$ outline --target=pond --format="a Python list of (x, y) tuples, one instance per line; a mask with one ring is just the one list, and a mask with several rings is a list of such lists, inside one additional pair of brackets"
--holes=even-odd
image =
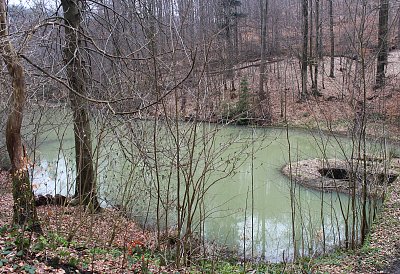
[[(96, 163), (99, 193), (103, 206), (119, 204), (128, 210), (131, 216), (148, 228), (155, 228), (157, 197), (159, 197), (159, 216), (162, 226), (176, 227), (176, 204), (182, 205), (193, 219), (194, 228), (205, 236), (207, 240), (226, 246), (240, 256), (244, 253), (267, 261), (276, 262), (293, 258), (294, 241), (298, 254), (310, 256), (323, 250), (324, 243), (327, 251), (343, 242), (345, 227), (343, 217), (351, 209), (349, 196), (337, 193), (323, 193), (294, 185), (281, 171), (282, 167), (289, 162), (289, 143), (291, 161), (318, 158), (349, 158), (352, 148), (351, 140), (325, 133), (294, 129), (241, 127), (201, 123), (176, 123), (169, 121), (126, 120), (121, 118), (105, 119), (93, 119), (94, 158)], [(72, 123), (68, 110), (56, 109), (33, 115), (25, 120), (27, 136), (37, 136), (31, 143), (32, 157), (36, 163), (32, 172), (34, 188), (37, 194), (58, 193), (71, 196), (74, 192), (74, 159)], [(369, 153), (380, 153), (382, 145), (369, 142)], [(194, 202), (190, 205), (186, 204), (193, 196)], [(296, 234), (293, 239), (293, 226)]]

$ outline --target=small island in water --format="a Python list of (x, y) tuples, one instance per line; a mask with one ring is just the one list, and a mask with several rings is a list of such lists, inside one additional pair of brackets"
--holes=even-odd
[(312, 159), (302, 160), (286, 164), (282, 169), (283, 174), (287, 176), (294, 182), (306, 187), (325, 192), (330, 192), (334, 191), (350, 195), (353, 194), (362, 195), (363, 186), (363, 182), (366, 181), (366, 192), (369, 197), (378, 198), (383, 194), (385, 187), (393, 183), (398, 177), (400, 169), (400, 158), (393, 158), (389, 160), (385, 160), (381, 158), (373, 157), (367, 157), (364, 164), (363, 159), (351, 159), (347, 160), (335, 159)]

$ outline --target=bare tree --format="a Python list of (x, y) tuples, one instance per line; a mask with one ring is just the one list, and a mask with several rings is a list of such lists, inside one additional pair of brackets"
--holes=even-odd
[[(220, 0), (221, 17), (221, 21), (220, 26), (223, 29), (226, 48), (225, 61), (225, 78), (231, 81), (231, 90), (234, 91), (235, 89), (234, 75), (235, 55), (234, 57), (235, 49), (234, 38), (235, 25), (238, 24), (237, 20), (244, 15), (236, 12), (235, 13), (235, 9), (242, 4), (241, 1), (235, 0)], [(225, 83), (225, 87), (227, 90), (226, 81)]]
[(64, 49), (64, 56), (69, 84), (72, 90), (69, 94), (70, 101), (73, 114), (74, 127), (75, 149), (76, 173), (77, 171), (75, 196), (78, 198), (80, 203), (88, 206), (91, 211), (97, 210), (99, 206), (96, 193), (96, 180), (93, 165), (90, 123), (85, 100), (81, 97), (87, 93), (86, 74), (81, 52), (81, 32), (84, 31), (80, 28), (80, 24), (82, 17), (82, 7), (85, 1), (75, 0), (62, 0), (61, 2), (67, 26), (65, 29), (65, 35), (66, 45)]
[(302, 36), (303, 42), (302, 46), (301, 67), (301, 99), (305, 99), (307, 96), (307, 76), (308, 54), (308, 0), (303, 0), (302, 3), (302, 17), (303, 21), (302, 30)]
[(397, 14), (398, 20), (397, 25), (397, 47), (400, 48), (400, 4), (397, 11)]
[(385, 70), (388, 60), (388, 27), (389, 5), (389, 0), (380, 0), (379, 18), (378, 45), (377, 71), (376, 74), (375, 88), (381, 88), (385, 83)]
[(335, 66), (334, 60), (335, 48), (334, 28), (333, 13), (333, 0), (329, 0), (329, 18), (330, 24), (329, 22), (330, 36), (330, 72), (329, 77), (334, 78), (335, 76), (334, 72)]
[(32, 189), (29, 178), (28, 169), (28, 160), (21, 136), (21, 129), (23, 117), (23, 111), (26, 98), (26, 89), (24, 71), (20, 59), (9, 38), (7, 13), (5, 1), (0, 0), (0, 37), (2, 41), (0, 41), (0, 52), (6, 64), (8, 72), (12, 80), (12, 104), (10, 114), (9, 112), (6, 128), (6, 142), (7, 148), (11, 162), (11, 170), (14, 202), (13, 211), (13, 221), (15, 224), (29, 228), (39, 232), (41, 231), (40, 225), (37, 219), (37, 216)]
[(315, 46), (316, 52), (314, 60), (314, 74), (313, 95), (317, 96), (321, 94), (318, 89), (318, 83), (319, 67), (319, 63), (322, 59), (322, 24), (320, 14), (320, 0), (315, 0), (315, 30), (316, 34), (315, 39)]
[[(266, 66), (267, 42), (267, 30), (268, 0), (260, 0), (261, 24), (261, 59), (260, 70), (259, 93), (259, 106), (260, 114), (264, 120), (265, 118), (267, 123), (271, 123), (270, 104), (270, 97), (268, 92), (266, 93), (264, 89), (265, 82)], [(265, 103), (265, 108), (264, 106)]]

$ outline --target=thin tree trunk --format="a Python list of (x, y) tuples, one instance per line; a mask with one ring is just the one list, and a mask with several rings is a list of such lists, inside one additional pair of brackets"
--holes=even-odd
[[(87, 205), (89, 210), (93, 212), (99, 209), (99, 205), (96, 192), (96, 180), (93, 165), (91, 137), (91, 131), (89, 117), (86, 108), (87, 108), (85, 100), (73, 92), (70, 92), (69, 96), (73, 113), (74, 127), (76, 167), (77, 176), (76, 181), (75, 195), (80, 204)], [(66, 47), (64, 49), (64, 57), (67, 69), (67, 75), (70, 86), (76, 92), (84, 96), (87, 92), (85, 71), (84, 68), (84, 62), (81, 57), (80, 49), (81, 39), (78, 33), (80, 27), (82, 2), (79, 0), (63, 0), (61, 1), (67, 26), (65, 30)]]
[(261, 60), (260, 67), (259, 88), (259, 92), (258, 96), (259, 102), (258, 101), (260, 114), (262, 119), (265, 119), (267, 123), (271, 123), (270, 104), (270, 98), (269, 93), (264, 91), (265, 80), (266, 68), (265, 70), (266, 65), (267, 41), (267, 30), (268, 0), (260, 0), (261, 22)]
[(301, 66), (301, 83), (302, 87), (301, 94), (301, 98), (302, 100), (306, 99), (307, 95), (307, 76), (308, 54), (308, 0), (303, 0), (302, 3), (302, 7), (303, 27), (302, 31), (303, 39), (302, 51)]
[(379, 88), (385, 86), (385, 70), (388, 60), (388, 27), (389, 5), (389, 0), (380, 0), (379, 19), (378, 45), (377, 71), (375, 88)]
[(322, 71), (321, 73), (321, 77), (322, 89), (325, 89), (325, 73), (326, 69), (325, 68), (325, 64), (323, 52), (324, 45), (323, 42), (324, 33), (323, 32), (323, 23), (322, 14), (324, 10), (323, 1), (321, 1), (320, 9), (319, 22), (320, 28), (319, 39), (319, 43), (318, 56), (321, 66)]
[(330, 28), (330, 73), (329, 77), (333, 78), (335, 77), (334, 72), (335, 67), (334, 58), (335, 49), (334, 36), (334, 29), (333, 10), (333, 0), (329, 0), (329, 10)]
[(12, 95), (11, 99), (12, 105), (8, 118), (6, 128), (6, 143), (11, 163), (12, 188), (14, 204), (13, 209), (13, 223), (23, 227), (25, 227), (41, 233), (41, 228), (37, 218), (37, 214), (31, 185), (28, 172), (28, 159), (22, 142), (21, 133), (21, 129), (23, 117), (23, 110), (26, 99), (26, 89), (24, 73), (20, 60), (14, 48), (9, 39), (8, 32), (6, 4), (4, 0), (0, 0), (0, 37), (2, 40), (0, 44), (0, 52), (5, 62), (9, 74), (12, 80)]
[(234, 63), (234, 57), (233, 55), (234, 47), (232, 39), (232, 33), (230, 25), (226, 30), (227, 53), (227, 61), (226, 59), (227, 67), (227, 78), (230, 80), (231, 84), (231, 89), (230, 87), (231, 95), (230, 93), (231, 100), (233, 95), (232, 91), (235, 91), (234, 78), (234, 73), (233, 69)]
[[(367, 13), (367, 1), (364, 0), (362, 4), (362, 13), (360, 30), (359, 36), (360, 42), (359, 55), (361, 59), (361, 89), (363, 98), (362, 102), (358, 102), (358, 114), (360, 123), (357, 125), (358, 129), (357, 135), (358, 141), (358, 146), (357, 150), (358, 158), (362, 159), (363, 169), (362, 179), (361, 208), (361, 236), (361, 242), (363, 244), (369, 231), (369, 225), (367, 222), (368, 217), (366, 208), (367, 204), (367, 187), (366, 144), (366, 134), (367, 120), (366, 105), (367, 101), (366, 76), (366, 63), (364, 47), (365, 28), (367, 23), (366, 19)], [(353, 215), (352, 248), (355, 248), (357, 240), (357, 233), (355, 226), (357, 216), (355, 200), (357, 198), (353, 194)]]
[(397, 12), (398, 21), (397, 24), (397, 48), (400, 49), (400, 5)]
[(313, 42), (315, 41), (313, 40), (314, 34), (314, 12), (313, 1), (317, 1), (315, 0), (309, 0), (309, 49), (309, 57), (308, 55), (309, 63), (308, 61), (310, 75), (311, 85), (311, 90), (314, 91), (316, 87), (315, 88), (315, 83), (313, 67), (315, 62), (313, 49), (314, 47)]
[(314, 75), (314, 82), (313, 95), (316, 96), (320, 95), (319, 91), (318, 90), (318, 84), (319, 64), (321, 56), (320, 55), (321, 47), (320, 43), (321, 39), (320, 40), (321, 32), (320, 11), (320, 0), (316, 0), (315, 13), (315, 25), (316, 25), (315, 29), (316, 33), (315, 40), (315, 46), (316, 50), (315, 54)]
[(224, 3), (223, 6), (225, 34), (226, 52), (225, 58), (226, 70), (225, 75), (225, 80), (229, 79), (231, 83), (230, 98), (232, 99), (233, 95), (232, 91), (236, 90), (235, 89), (234, 80), (234, 73), (233, 69), (234, 65), (234, 48), (232, 36), (233, 29), (232, 28), (233, 26), (231, 21), (232, 19), (233, 11), (233, 7), (229, 4), (231, 3)]
[[(239, 20), (237, 19), (236, 18), (233, 26), (234, 36), (234, 62), (237, 64), (240, 59), (239, 57), (240, 53), (239, 47), (240, 41), (239, 23)], [(236, 5), (235, 8), (234, 12), (235, 14), (239, 14), (238, 8)]]

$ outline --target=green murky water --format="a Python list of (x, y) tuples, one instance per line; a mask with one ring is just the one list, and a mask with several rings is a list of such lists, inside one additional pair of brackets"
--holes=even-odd
[[(270, 261), (279, 261), (293, 256), (292, 224), (292, 211), (290, 195), (291, 182), (281, 173), (281, 169), (289, 160), (289, 141), (292, 161), (321, 157), (334, 157), (343, 158), (351, 153), (351, 142), (347, 139), (319, 133), (290, 129), (287, 137), (285, 129), (272, 128), (264, 129), (206, 124), (178, 123), (163, 121), (158, 122), (138, 120), (124, 121), (113, 118), (112, 122), (93, 120), (93, 134), (99, 191), (103, 206), (119, 203), (127, 207), (134, 218), (144, 223), (148, 227), (154, 227), (156, 222), (157, 184), (161, 198), (161, 222), (174, 227), (176, 220), (178, 173), (180, 185), (180, 203), (189, 199), (192, 194), (205, 192), (205, 195), (197, 195), (192, 210), (194, 223), (205, 217), (205, 222), (195, 228), (203, 228), (206, 239), (226, 245), (241, 254), (245, 252)], [(31, 141), (31, 148), (36, 147), (34, 156), (36, 165), (32, 172), (37, 193), (52, 193), (73, 194), (74, 177), (73, 148), (73, 134), (68, 110), (57, 109), (45, 112), (42, 116), (35, 114), (34, 122), (27, 118), (27, 134), (37, 133), (36, 141)], [(346, 213), (349, 199), (346, 195), (331, 193), (324, 194), (295, 185), (294, 190), (295, 204), (295, 242), (299, 254), (311, 255), (322, 250), (322, 236), (324, 231), (328, 250), (344, 240), (344, 225), (340, 203)], [(380, 145), (371, 144), (369, 150), (376, 152), (380, 150)], [(187, 197), (182, 193), (188, 188)], [(35, 131), (33, 124), (39, 125)]]

